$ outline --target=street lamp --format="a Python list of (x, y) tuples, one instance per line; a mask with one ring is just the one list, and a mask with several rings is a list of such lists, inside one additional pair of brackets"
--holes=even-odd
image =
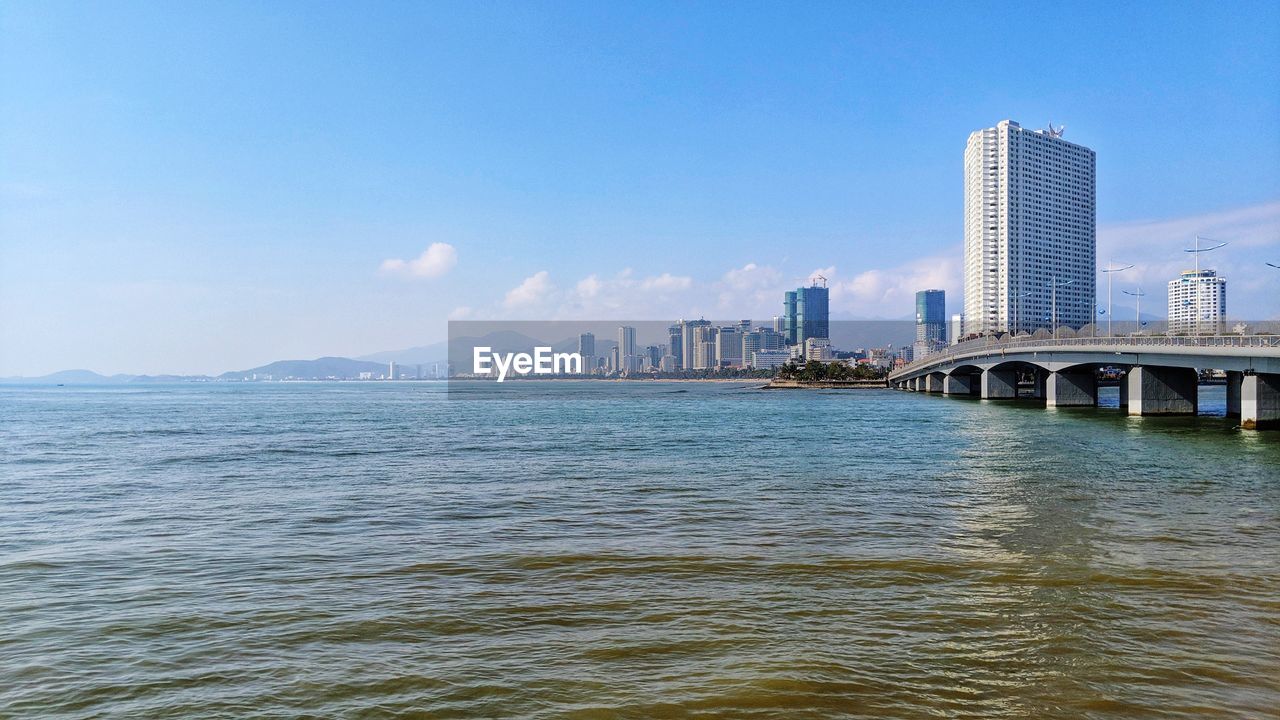
[[(1222, 242), (1207, 248), (1201, 248), (1200, 243), (1202, 239), (1199, 235), (1195, 235), (1195, 247), (1192, 249), (1184, 249), (1185, 252), (1194, 254), (1196, 259), (1195, 276), (1196, 319), (1195, 332), (1197, 336), (1200, 335), (1201, 321), (1201, 307), (1202, 285), (1200, 275), (1200, 254), (1225, 247), (1228, 243)], [(1217, 242), (1207, 238), (1202, 238), (1211, 242)]]
[(1035, 294), (1030, 292), (1019, 295), (1013, 297), (1013, 325), (1011, 329), (1012, 337), (1016, 339), (1018, 326), (1018, 309), (1021, 303), (1018, 301), (1031, 297)]
[(1137, 308), (1135, 314), (1135, 331), (1140, 333), (1141, 327), (1140, 313), (1141, 299), (1145, 294), (1139, 286), (1136, 292), (1132, 292), (1125, 290), (1124, 294), (1132, 296), (1136, 298)]
[(1101, 271), (1106, 274), (1108, 291), (1106, 312), (1107, 316), (1107, 335), (1109, 338), (1112, 334), (1111, 314), (1112, 316), (1112, 274), (1118, 272), (1124, 271), (1136, 267), (1132, 264), (1128, 264), (1122, 267), (1115, 268), (1111, 267), (1112, 261), (1108, 260), (1108, 267)]
[(1064, 287), (1074, 284), (1076, 280), (1070, 280), (1064, 283), (1058, 283), (1058, 278), (1056, 275), (1052, 277), (1054, 282), (1052, 293), (1052, 323), (1053, 339), (1056, 341), (1058, 337), (1058, 322), (1056, 306), (1056, 302), (1057, 288)]

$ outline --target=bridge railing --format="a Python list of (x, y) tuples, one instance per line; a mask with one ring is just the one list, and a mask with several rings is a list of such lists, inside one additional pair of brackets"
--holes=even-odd
[(953, 357), (987, 349), (1016, 349), (1040, 347), (1103, 346), (1187, 347), (1219, 348), (1223, 347), (1242, 348), (1280, 348), (1280, 335), (1226, 335), (1170, 336), (1162, 335), (1053, 338), (1049, 337), (1019, 337), (1015, 339), (1003, 334), (1002, 336), (985, 336), (961, 342), (907, 364), (894, 373), (901, 372), (936, 363)]

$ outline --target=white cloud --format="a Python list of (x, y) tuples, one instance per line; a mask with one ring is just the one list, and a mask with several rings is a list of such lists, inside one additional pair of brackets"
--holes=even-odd
[(559, 298), (559, 307), (555, 315), (559, 319), (581, 318), (600, 319), (633, 319), (662, 318), (688, 303), (688, 290), (693, 287), (693, 278), (686, 276), (678, 276), (668, 273), (636, 279), (633, 269), (627, 268), (610, 277), (603, 278), (595, 272), (577, 282), (573, 289)]
[(448, 320), (464, 320), (472, 318), (474, 312), (472, 308), (468, 306), (458, 306), (448, 314)]
[(783, 293), (786, 287), (782, 272), (775, 268), (751, 262), (741, 267), (728, 270), (712, 288), (716, 293), (716, 309), (733, 317), (766, 319), (780, 313)]
[(519, 285), (507, 292), (503, 301), (503, 307), (514, 310), (527, 310), (543, 303), (554, 290), (548, 271), (542, 270), (527, 278)]
[[(1115, 275), (1115, 312), (1126, 312), (1123, 291), (1141, 285), (1147, 294), (1142, 309), (1162, 313), (1167, 281), (1192, 263), (1184, 251), (1197, 233), (1231, 244), (1207, 256), (1205, 264), (1228, 277), (1230, 316), (1242, 319), (1268, 319), (1280, 314), (1280, 270), (1266, 267), (1265, 261), (1280, 263), (1280, 205), (1279, 201), (1228, 211), (1173, 219), (1105, 225), (1099, 228), (1098, 265), (1104, 268), (1109, 258), (1139, 265), (1132, 271)], [(509, 292), (496, 313), (510, 315), (515, 310), (542, 314), (548, 319), (672, 319), (704, 316), (721, 320), (740, 318), (765, 320), (781, 313), (783, 293), (807, 281), (778, 267), (751, 262), (728, 270), (718, 277), (699, 279), (667, 272), (639, 278), (629, 267), (613, 275), (591, 273), (563, 291), (556, 289), (545, 270), (534, 275)], [(806, 277), (825, 276), (831, 291), (832, 318), (903, 318), (912, 316), (916, 291), (937, 288), (947, 292), (949, 313), (962, 310), (962, 243), (958, 240), (942, 252), (889, 267), (841, 271), (836, 265), (816, 268)], [(1099, 276), (1099, 294), (1105, 303), (1105, 277)]]
[(927, 289), (941, 289), (947, 292), (949, 306), (957, 310), (961, 303), (960, 290), (962, 286), (958, 251), (955, 256), (939, 255), (919, 259), (886, 270), (874, 269), (864, 271), (847, 280), (840, 280), (836, 267), (828, 267), (814, 272), (827, 278), (831, 292), (832, 312), (859, 317), (898, 317), (910, 314), (914, 311), (914, 296), (917, 291)]
[(664, 273), (659, 276), (644, 279), (640, 284), (641, 289), (653, 291), (661, 291), (684, 290), (690, 288), (693, 282), (692, 278), (687, 276), (674, 276), (668, 273)]
[(592, 274), (577, 283), (576, 289), (579, 296), (586, 298), (592, 298), (598, 295), (604, 286), (604, 283), (599, 279), (597, 275)]
[[(1162, 313), (1165, 307), (1167, 282), (1184, 270), (1193, 268), (1196, 260), (1184, 249), (1193, 247), (1196, 235), (1227, 243), (1227, 247), (1202, 255), (1201, 268), (1214, 269), (1228, 280), (1228, 316), (1240, 319), (1270, 319), (1280, 312), (1280, 271), (1266, 266), (1267, 261), (1280, 263), (1280, 200), (1268, 203), (1171, 219), (1117, 223), (1100, 226), (1098, 233), (1098, 264), (1101, 269), (1114, 259), (1115, 265), (1134, 264), (1134, 269), (1114, 274), (1114, 302), (1123, 307), (1129, 299), (1120, 291), (1141, 287), (1146, 294), (1143, 300), (1143, 312)], [(1098, 287), (1100, 298), (1105, 303), (1106, 278), (1100, 275)]]
[(432, 243), (419, 257), (408, 260), (396, 259), (388, 259), (381, 262), (380, 270), (385, 273), (406, 275), (416, 277), (432, 278), (442, 276), (455, 266), (457, 262), (457, 251), (450, 243)]

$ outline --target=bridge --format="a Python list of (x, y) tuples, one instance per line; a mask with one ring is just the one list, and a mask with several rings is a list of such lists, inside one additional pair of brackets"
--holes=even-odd
[[(1021, 336), (1015, 339), (1006, 335), (965, 341), (915, 361), (889, 374), (889, 384), (896, 389), (998, 400), (1026, 397), (1043, 401), (1047, 407), (1097, 406), (1099, 368), (1116, 368), (1124, 373), (1120, 380), (1120, 407), (1130, 415), (1195, 414), (1198, 410), (1199, 370), (1226, 371), (1228, 415), (1239, 417), (1243, 429), (1280, 428), (1280, 335), (1078, 337), (1062, 338)], [(1030, 378), (1026, 392), (1022, 392), (1020, 380)]]

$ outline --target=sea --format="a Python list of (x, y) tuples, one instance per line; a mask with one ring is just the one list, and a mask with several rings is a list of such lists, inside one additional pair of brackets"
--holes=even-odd
[(1047, 409), (1029, 401), (985, 401), (881, 390), (763, 390), (758, 383), (523, 381), (505, 383), (359, 382), (0, 387), (0, 718), (1280, 718), (1280, 433), (1242, 431), (1223, 412), (1223, 388), (1202, 387), (1203, 415), (1189, 418), (1127, 417), (1116, 410), (1115, 388), (1104, 388), (1102, 408)]

